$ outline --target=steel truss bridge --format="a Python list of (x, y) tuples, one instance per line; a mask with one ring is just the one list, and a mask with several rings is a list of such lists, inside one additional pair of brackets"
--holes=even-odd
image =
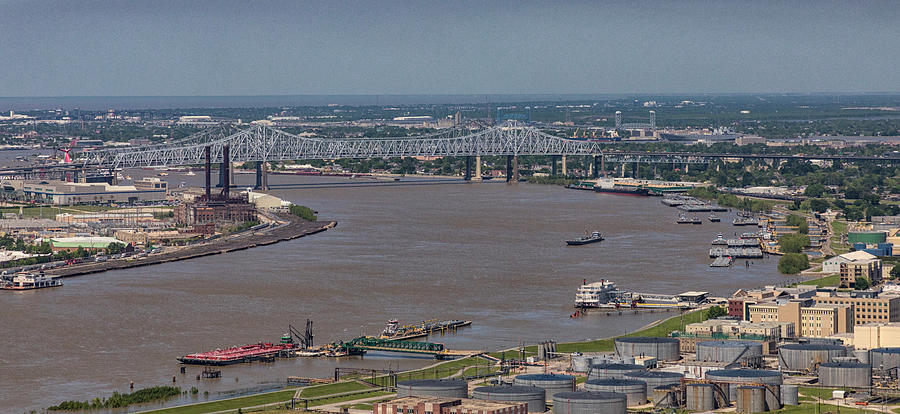
[(474, 129), (467, 127), (454, 128), (423, 136), (388, 138), (344, 138), (340, 139), (316, 138), (295, 135), (271, 127), (259, 125), (230, 135), (209, 140), (195, 139), (134, 149), (120, 149), (93, 151), (86, 153), (83, 166), (116, 169), (121, 168), (174, 166), (200, 164), (205, 162), (205, 148), (210, 147), (211, 162), (222, 162), (223, 148), (228, 145), (229, 161), (233, 162), (355, 158), (382, 158), (424, 156), (509, 156), (532, 155), (572, 155), (601, 156), (600, 143), (562, 138), (544, 133), (535, 128), (511, 122), (488, 128)]

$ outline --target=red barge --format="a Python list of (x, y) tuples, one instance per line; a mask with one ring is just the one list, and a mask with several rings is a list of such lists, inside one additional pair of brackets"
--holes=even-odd
[(298, 348), (298, 344), (292, 342), (272, 343), (264, 343), (260, 343), (205, 352), (186, 355), (176, 359), (182, 363), (187, 364), (210, 365), (228, 365), (233, 364), (273, 358), (280, 356), (293, 356), (293, 354)]

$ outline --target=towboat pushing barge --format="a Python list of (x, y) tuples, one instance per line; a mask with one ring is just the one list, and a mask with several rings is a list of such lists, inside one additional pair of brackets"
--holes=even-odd
[(699, 307), (708, 300), (708, 292), (690, 291), (675, 295), (632, 292), (618, 289), (613, 281), (601, 279), (601, 282), (585, 283), (578, 288), (575, 299), (575, 308), (663, 308), (686, 309)]

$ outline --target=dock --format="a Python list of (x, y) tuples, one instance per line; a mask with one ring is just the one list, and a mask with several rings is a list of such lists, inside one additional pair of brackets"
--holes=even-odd
[(715, 258), (713, 262), (710, 265), (710, 267), (728, 267), (732, 265), (733, 263), (733, 258), (731, 257), (724, 256), (720, 256)]
[(709, 257), (712, 258), (722, 257), (743, 258), (763, 258), (763, 253), (761, 247), (743, 247), (739, 248), (735, 247), (731, 248), (719, 247), (714, 247), (709, 250)]

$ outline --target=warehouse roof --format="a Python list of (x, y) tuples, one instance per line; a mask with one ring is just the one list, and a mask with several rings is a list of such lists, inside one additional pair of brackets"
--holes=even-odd
[(127, 244), (113, 237), (69, 237), (67, 238), (51, 238), (51, 245), (54, 247), (58, 247), (75, 248), (79, 247), (90, 248), (107, 248), (111, 243)]

